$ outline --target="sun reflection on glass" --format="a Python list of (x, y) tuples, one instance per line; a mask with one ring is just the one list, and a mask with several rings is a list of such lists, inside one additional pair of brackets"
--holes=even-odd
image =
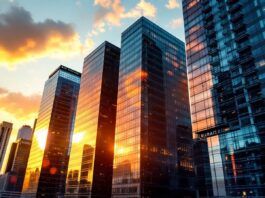
[(38, 145), (41, 150), (44, 150), (45, 149), (47, 137), (48, 131), (44, 129), (43, 129), (36, 131), (34, 135), (35, 139), (36, 138)]

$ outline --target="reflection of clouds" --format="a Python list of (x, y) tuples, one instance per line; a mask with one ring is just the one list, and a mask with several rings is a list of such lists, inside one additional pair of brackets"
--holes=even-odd
[(186, 50), (191, 52), (192, 53), (198, 52), (199, 51), (203, 49), (204, 47), (205, 49), (205, 44), (201, 41), (196, 39), (187, 44), (187, 48)]
[[(125, 87), (126, 97), (130, 100), (132, 100), (132, 98), (139, 95), (141, 91), (141, 86), (140, 84), (141, 80), (145, 80), (148, 76), (148, 73), (140, 68), (137, 69), (129, 74), (124, 81)], [(132, 104), (134, 107), (138, 107), (140, 106), (140, 102), (134, 102), (136, 103), (132, 103)]]
[(34, 135), (34, 136), (37, 141), (38, 145), (41, 150), (44, 150), (46, 145), (46, 143), (48, 132), (46, 129), (41, 129), (37, 131), (36, 131)]

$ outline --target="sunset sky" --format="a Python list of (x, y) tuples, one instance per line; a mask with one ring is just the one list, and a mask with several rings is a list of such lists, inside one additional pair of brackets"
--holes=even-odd
[(41, 0), (0, 0), (0, 121), (4, 121), (14, 122), (14, 128), (12, 136), (13, 140), (16, 135), (18, 128), (25, 124), (32, 125), (34, 120), (37, 116), (39, 105), (44, 84), (51, 72), (61, 64), (72, 68), (81, 72), (84, 57), (97, 46), (104, 41), (107, 40), (120, 47), (120, 36), (123, 31), (138, 18), (143, 15), (150, 19), (177, 37), (184, 41), (184, 35), (181, 5), (181, 0), (51, 0), (47, 1)]

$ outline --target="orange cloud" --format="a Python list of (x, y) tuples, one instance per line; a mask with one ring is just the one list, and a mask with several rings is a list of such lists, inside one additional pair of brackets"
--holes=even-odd
[(178, 0), (168, 0), (168, 2), (165, 6), (167, 7), (165, 8), (171, 9), (180, 8), (180, 4), (176, 1)]
[(139, 0), (139, 1), (134, 8), (133, 8), (127, 12), (125, 11), (125, 7), (121, 4), (121, 0), (94, 0), (94, 4), (99, 6), (99, 7), (94, 16), (94, 22), (93, 29), (90, 34), (92, 35), (96, 35), (102, 32), (105, 32), (107, 26), (119, 26), (121, 25), (121, 21), (122, 19), (135, 18), (142, 16), (151, 17), (155, 17), (157, 12), (157, 10), (155, 6), (149, 2), (145, 0)]
[(31, 14), (22, 7), (18, 7), (12, 6), (8, 12), (0, 14), (0, 66), (7, 66), (12, 67), (13, 64), (23, 61), (26, 61), (45, 56), (62, 57), (67, 57), (67, 56), (82, 52), (84, 50), (84, 46), (80, 43), (79, 35), (76, 33), (71, 25), (60, 21), (56, 21), (48, 19), (43, 22), (35, 22), (32, 18)]
[(41, 96), (37, 94), (29, 95), (31, 96), (26, 96), (19, 92), (11, 92), (5, 89), (0, 87), (0, 110), (3, 111), (7, 112), (15, 117), (19, 119), (24, 119), (31, 118), (36, 115), (37, 112), (39, 107)]

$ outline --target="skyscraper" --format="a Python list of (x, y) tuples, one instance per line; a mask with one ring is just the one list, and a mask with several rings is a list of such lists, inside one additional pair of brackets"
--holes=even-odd
[(18, 132), (17, 139), (17, 140), (22, 139), (27, 140), (31, 140), (32, 138), (33, 130), (30, 126), (26, 125), (25, 125), (21, 127)]
[(75, 197), (111, 197), (111, 187), (112, 177), (114, 140), (116, 113), (118, 82), (118, 80), (120, 49), (108, 42), (104, 42), (85, 58), (79, 96), (76, 119), (73, 137), (67, 178), (66, 195), (64, 196)]
[(9, 140), (12, 130), (13, 124), (8, 122), (5, 122), (5, 121), (0, 124), (0, 171), (1, 171), (3, 164)]
[(192, 138), (189, 106), (184, 43), (155, 24), (144, 17), (142, 17), (122, 33), (118, 97), (115, 142), (114, 168), (112, 190), (112, 197), (171, 197), (192, 196), (194, 191), (193, 187)]
[(5, 174), (0, 176), (0, 197), (19, 197), (22, 189), (24, 178), (28, 160), (31, 144), (31, 140), (29, 139), (21, 139), (21, 138), (12, 144), (6, 168)]
[(213, 196), (235, 197), (250, 196), (265, 196), (265, 163), (264, 159), (265, 145), (265, 77), (265, 35), (264, 31), (265, 23), (265, 0), (183, 0), (183, 7), (185, 26), (189, 82), (194, 138), (200, 138), (207, 143), (207, 151), (211, 170), (206, 179), (212, 181)]
[(78, 97), (80, 82), (80, 73), (68, 68), (64, 66), (61, 66), (51, 74), (45, 84), (35, 131), (33, 136), (32, 143), (24, 181), (23, 188), (22, 197), (53, 197), (58, 196), (64, 193), (67, 168), (69, 157), (70, 136), (71, 136), (73, 125), (75, 118), (76, 106)]

